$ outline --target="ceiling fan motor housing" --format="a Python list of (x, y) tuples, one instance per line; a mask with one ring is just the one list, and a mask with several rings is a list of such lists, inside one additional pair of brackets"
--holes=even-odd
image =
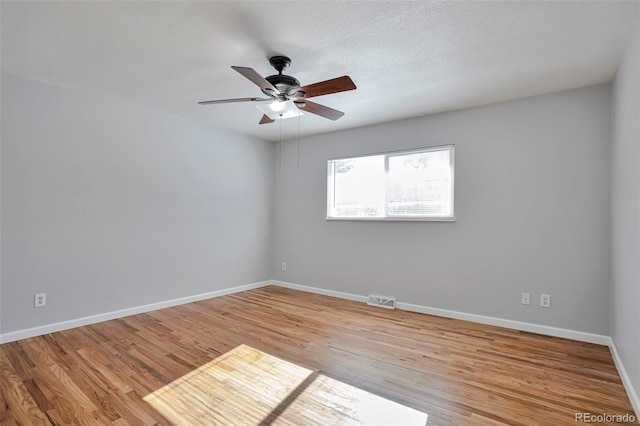
[[(294, 77), (282, 74), (282, 71), (288, 67), (291, 63), (291, 59), (285, 56), (274, 56), (269, 59), (270, 64), (277, 70), (279, 74), (266, 77), (265, 79), (275, 87), (281, 95), (276, 97), (280, 100), (287, 100), (289, 96), (298, 98), (304, 96), (304, 93), (297, 94), (300, 87), (300, 82)], [(274, 94), (263, 91), (267, 95), (273, 96)]]
[[(295, 78), (287, 75), (279, 74), (266, 77), (265, 79), (270, 83), (283, 95), (293, 94), (297, 92), (300, 87), (300, 82)], [(272, 94), (263, 91), (267, 96)]]

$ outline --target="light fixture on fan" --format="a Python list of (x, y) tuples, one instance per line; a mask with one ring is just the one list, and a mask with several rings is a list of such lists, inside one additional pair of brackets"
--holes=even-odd
[(283, 119), (292, 118), (304, 115), (300, 109), (290, 99), (285, 101), (275, 101), (271, 103), (267, 104), (264, 103), (256, 105), (256, 107), (272, 120), (276, 120)]

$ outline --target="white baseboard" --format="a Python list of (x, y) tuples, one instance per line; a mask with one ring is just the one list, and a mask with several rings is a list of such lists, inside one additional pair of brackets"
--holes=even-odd
[(632, 383), (630, 378), (627, 373), (621, 358), (614, 343), (613, 339), (609, 338), (609, 345), (615, 364), (634, 410), (636, 414), (636, 418), (640, 418), (640, 399)]
[[(461, 312), (402, 302), (396, 302), (396, 308), (399, 309), (414, 312), (490, 325), (545, 335), (550, 336), (559, 337), (596, 344), (609, 345), (611, 339), (607, 336), (577, 331), (553, 327), (529, 323), (505, 319)], [(368, 296), (358, 295), (296, 284), (282, 281), (272, 280), (271, 284), (287, 288), (340, 298), (366, 303)]]
[(73, 328), (97, 323), (170, 307), (199, 301), (231, 294), (262, 287), (271, 284), (271, 281), (263, 281), (200, 294), (186, 297), (169, 300), (105, 313), (79, 318), (12, 332), (0, 334), (0, 344), (37, 336)]
[(512, 320), (467, 313), (424, 306), (401, 302), (397, 302), (396, 307), (399, 309), (443, 317), (467, 321), (522, 331), (540, 334), (548, 336), (559, 337), (579, 341), (604, 345), (608, 345), (610, 340), (608, 336), (554, 327)]
[(270, 283), (272, 285), (307, 292), (349, 300), (366, 303), (368, 297), (353, 294), (313, 287), (286, 282), (283, 281), (271, 280)]

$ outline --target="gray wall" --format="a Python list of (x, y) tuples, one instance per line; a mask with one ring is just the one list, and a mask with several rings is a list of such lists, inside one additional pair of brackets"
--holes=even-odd
[[(409, 303), (609, 335), (610, 217), (609, 200), (610, 180), (610, 86), (604, 85), (305, 138), (300, 141), (300, 168), (296, 141), (283, 142), (281, 159), (270, 143), (234, 135), (138, 107), (4, 75), (2, 79), (1, 225), (2, 233), (2, 333), (251, 283), (269, 278), (355, 294), (384, 293)], [(326, 221), (326, 161), (330, 158), (452, 143), (456, 145), (456, 223)], [(48, 308), (33, 309), (33, 293), (48, 292)], [(552, 309), (539, 308), (539, 293), (552, 294)], [(532, 306), (519, 304), (521, 291), (532, 292)], [(289, 264), (286, 273), (276, 266), (282, 261)]]
[[(276, 228), (275, 263), (287, 262), (287, 271), (275, 270), (276, 280), (361, 295), (376, 293), (395, 296), (402, 302), (608, 335), (610, 256), (610, 85), (602, 85), (300, 139), (300, 168), (297, 167), (297, 140), (282, 143), (282, 165), (276, 175)], [(454, 143), (456, 151), (456, 222), (376, 222), (326, 221), (326, 163), (329, 158)], [(552, 294), (552, 306), (549, 310), (539, 306), (540, 293)], [(532, 306), (520, 305), (520, 294), (524, 291), (532, 293)]]
[[(53, 87), (2, 74), (1, 168), (2, 200), (1, 224), (2, 234), (2, 333), (233, 287), (269, 279), (272, 274), (272, 224), (274, 180), (274, 149), (271, 143), (230, 134), (142, 108), (65, 89)], [(33, 294), (47, 292), (48, 307), (33, 309)]]
[(630, 379), (636, 391), (640, 391), (640, 218), (640, 47), (640, 24), (632, 38), (623, 61), (614, 80), (613, 88), (612, 188), (611, 192), (612, 222), (612, 282), (610, 315), (611, 321), (610, 333)]

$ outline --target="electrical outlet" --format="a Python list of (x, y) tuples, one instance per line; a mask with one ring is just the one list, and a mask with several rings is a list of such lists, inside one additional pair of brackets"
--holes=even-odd
[(34, 307), (36, 308), (45, 307), (46, 305), (46, 293), (39, 293), (34, 295)]
[(287, 267), (286, 263), (283, 262), (281, 266), (281, 270), (284, 271), (288, 270), (287, 269)]
[(524, 305), (530, 305), (530, 293), (523, 292), (521, 296), (521, 304)]
[(550, 297), (551, 299), (551, 296), (547, 294), (541, 294), (540, 301), (540, 305), (541, 307), (550, 308), (551, 302)]

